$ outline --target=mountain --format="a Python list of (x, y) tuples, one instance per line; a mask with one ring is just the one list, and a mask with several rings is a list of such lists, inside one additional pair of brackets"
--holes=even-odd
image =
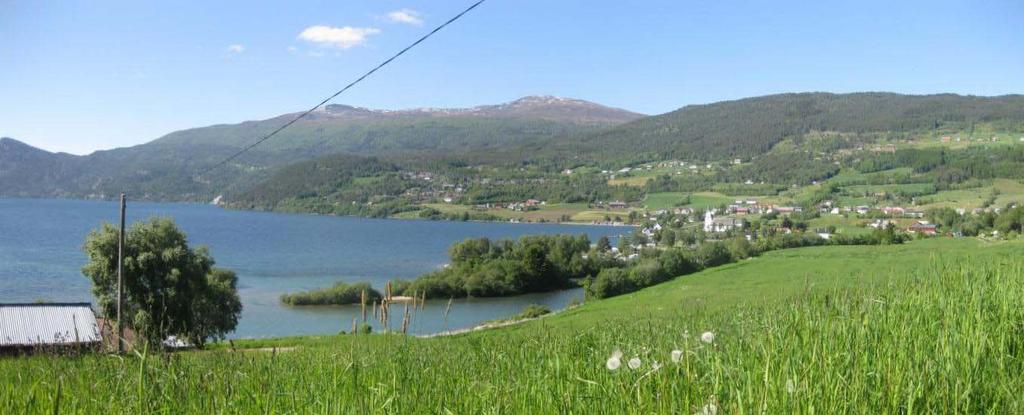
[[(261, 146), (261, 150), (298, 152), (297, 158), (310, 151), (324, 154), (341, 152), (364, 155), (377, 155), (399, 152), (411, 152), (498, 146), (560, 135), (589, 132), (638, 119), (644, 115), (574, 99), (530, 96), (504, 104), (450, 109), (421, 108), (398, 110), (378, 110), (334, 104), (323, 107), (283, 131), (274, 139)], [(290, 113), (269, 119), (230, 125), (218, 125), (174, 132), (152, 142), (161, 145), (215, 145), (241, 148), (296, 117), (300, 113)]]
[(784, 140), (801, 137), (813, 131), (893, 137), (936, 130), (969, 130), (976, 125), (985, 124), (997, 130), (1008, 131), (1024, 131), (1024, 95), (1012, 95), (993, 97), (962, 96), (951, 94), (929, 95), (906, 95), (890, 93), (790, 93), (689, 106), (664, 114), (645, 118), (563, 142), (558, 146), (559, 154), (587, 154), (590, 160), (621, 159), (625, 153), (635, 161), (659, 160), (676, 158), (714, 160), (738, 157), (749, 158), (763, 154)]
[(123, 190), (140, 199), (204, 201), (217, 195), (251, 188), (282, 166), (331, 154), (344, 153), (363, 156), (388, 156), (402, 158), (448, 156), (474, 150), (504, 148), (530, 142), (548, 142), (564, 136), (588, 133), (643, 117), (639, 114), (581, 100), (546, 96), (522, 98), (508, 103), (467, 108), (435, 109), (376, 110), (342, 105), (328, 105), (297, 122), (271, 140), (216, 170), (206, 173), (206, 169), (296, 117), (300, 113), (291, 113), (264, 120), (210, 126), (173, 132), (143, 145), (98, 152), (84, 156), (51, 153), (5, 138), (0, 160), (0, 197), (69, 197), (112, 198)]
[[(692, 106), (650, 117), (581, 100), (544, 96), (525, 97), (508, 103), (467, 108), (380, 110), (341, 105), (327, 105), (260, 146), (212, 172), (206, 169), (297, 116), (294, 112), (269, 119), (175, 131), (147, 144), (78, 156), (45, 152), (9, 138), (0, 140), (0, 197), (67, 197), (112, 198), (124, 190), (137, 199), (207, 201), (218, 195), (250, 194), (253, 189), (276, 198), (286, 193), (293, 178), (281, 177), (329, 165), (331, 173), (353, 166), (383, 164), (391, 171), (476, 166), (510, 169), (531, 164), (551, 173), (581, 165), (612, 166), (666, 159), (711, 160), (759, 158), (761, 164), (779, 160), (807, 159), (803, 170), (818, 168), (809, 156), (760, 157), (781, 148), (809, 149), (806, 138), (820, 132), (837, 138), (826, 146), (830, 151), (914, 135), (974, 131), (975, 126), (990, 131), (1024, 132), (1024, 96), (975, 97), (949, 94), (916, 96), (889, 93), (789, 93)], [(327, 159), (327, 163), (317, 163), (321, 158), (341, 154), (364, 159)], [(286, 165), (313, 160), (301, 168), (282, 170)], [(333, 173), (317, 176), (328, 184)], [(776, 171), (779, 166), (761, 166), (765, 172)], [(273, 177), (277, 185), (259, 186)]]
[(0, 196), (17, 197), (39, 196), (39, 189), (48, 189), (47, 195), (54, 196), (69, 196), (62, 189), (61, 184), (68, 179), (70, 175), (77, 170), (78, 159), (74, 156), (68, 154), (47, 152), (11, 138), (0, 137)]

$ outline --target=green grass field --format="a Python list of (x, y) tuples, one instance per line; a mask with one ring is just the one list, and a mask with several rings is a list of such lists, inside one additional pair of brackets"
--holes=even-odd
[(734, 203), (737, 200), (742, 200), (745, 198), (741, 196), (730, 196), (715, 192), (697, 192), (690, 195), (690, 202), (685, 206), (704, 209), (712, 207), (717, 207), (721, 205), (726, 205)]
[(919, 194), (924, 194), (935, 193), (934, 184), (930, 183), (910, 183), (908, 184), (865, 185), (852, 185), (843, 187), (842, 192), (852, 195), (871, 195), (879, 193), (890, 193), (901, 192)]
[[(1018, 413), (1024, 409), (1019, 393), (1024, 387), (1024, 273), (1019, 256), (1024, 243), (942, 239), (918, 241), (898, 246), (820, 247), (771, 252), (761, 257), (708, 270), (624, 296), (589, 303), (552, 316), (514, 326), (441, 338), (419, 339), (394, 335), (326, 336), (237, 342), (242, 351), (217, 350), (160, 355), (0, 358), (0, 413), (11, 413), (156, 413), (700, 413), (714, 404), (719, 413)], [(616, 349), (623, 353), (617, 371), (606, 368)], [(700, 340), (702, 332), (715, 333), (711, 344)], [(637, 358), (639, 366), (632, 370), (626, 361)]]
[(686, 197), (686, 193), (678, 192), (663, 192), (661, 193), (651, 193), (647, 194), (643, 202), (644, 206), (649, 210), (668, 209), (683, 205)]
[(925, 209), (944, 207), (971, 209), (982, 207), (985, 201), (992, 195), (994, 190), (998, 193), (993, 205), (995, 207), (1003, 207), (1011, 203), (1024, 203), (1024, 184), (1016, 180), (1004, 179), (995, 179), (990, 185), (972, 189), (953, 190), (941, 191), (935, 194), (919, 198), (920, 208)]

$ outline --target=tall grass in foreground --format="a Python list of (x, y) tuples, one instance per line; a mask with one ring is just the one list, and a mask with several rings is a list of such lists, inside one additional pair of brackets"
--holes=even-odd
[[(895, 276), (878, 285), (853, 289), (810, 289), (784, 303), (738, 307), (725, 312), (709, 312), (699, 303), (650, 305), (679, 308), (670, 318), (655, 318), (645, 309), (623, 310), (622, 318), (554, 330), (542, 321), (510, 329), (450, 338), (417, 339), (400, 336), (335, 336), (308, 340), (293, 351), (200, 352), (147, 356), (38, 357), (0, 360), (0, 413), (51, 412), (57, 405), (63, 412), (90, 413), (243, 413), (290, 412), (308, 413), (702, 413), (717, 409), (717, 413), (1021, 413), (1024, 409), (1019, 393), (1024, 389), (1024, 267), (1017, 258), (1000, 257), (977, 261), (950, 261), (910, 276)], [(605, 366), (616, 349), (622, 352), (622, 365), (614, 371)], [(712, 342), (701, 338), (704, 332), (714, 333)], [(627, 363), (635, 358), (640, 362), (634, 370)]]

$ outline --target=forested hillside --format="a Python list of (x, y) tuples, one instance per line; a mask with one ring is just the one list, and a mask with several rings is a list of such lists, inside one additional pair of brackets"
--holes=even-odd
[(0, 196), (111, 198), (123, 191), (139, 199), (207, 201), (221, 194), (230, 194), (249, 190), (279, 168), (292, 163), (340, 153), (364, 155), (398, 155), (403, 159), (431, 159), (440, 154), (458, 154), (477, 149), (506, 148), (524, 142), (547, 142), (559, 136), (590, 132), (639, 118), (640, 114), (573, 99), (550, 97), (527, 97), (504, 104), (451, 109), (373, 110), (342, 105), (329, 105), (298, 122), (271, 140), (218, 169), (205, 170), (297, 116), (293, 113), (265, 120), (211, 126), (174, 132), (147, 144), (77, 156), (51, 153), (8, 139), (0, 152)]
[[(823, 180), (837, 173), (844, 163), (863, 163), (848, 154), (873, 146), (950, 135), (972, 140), (990, 132), (1024, 133), (1024, 96), (978, 97), (951, 95), (912, 96), (887, 93), (804, 93), (775, 95), (686, 107), (669, 113), (648, 117), (579, 100), (550, 97), (529, 97), (504, 104), (458, 109), (373, 110), (339, 105), (328, 106), (228, 164), (212, 171), (206, 169), (297, 115), (287, 114), (272, 119), (178, 131), (144, 145), (77, 156), (50, 153), (7, 139), (0, 146), (0, 196), (112, 198), (124, 190), (138, 199), (206, 201), (223, 194), (238, 207), (281, 209), (284, 199), (307, 199), (293, 209), (310, 210), (309, 202), (332, 204), (315, 209), (338, 213), (337, 203), (359, 201), (379, 214), (395, 209), (378, 209), (402, 194), (422, 202), (448, 195), (467, 203), (487, 203), (526, 198), (544, 198), (568, 203), (639, 198), (634, 191), (609, 186), (604, 178), (561, 175), (562, 170), (596, 171), (665, 160), (724, 163), (740, 159), (744, 165), (709, 175), (690, 176), (670, 188), (690, 189), (693, 183), (735, 183), (747, 181), (791, 185)], [(409, 174), (424, 172), (442, 176), (461, 193), (429, 188), (437, 183), (415, 182)], [(343, 154), (372, 158), (386, 168), (364, 171)], [(366, 208), (344, 208), (342, 212), (365, 214)], [(972, 169), (949, 170), (953, 174), (975, 175)], [(1002, 171), (1015, 169), (1011, 160), (997, 167)], [(884, 158), (869, 157), (864, 163), (887, 163)], [(286, 169), (291, 163), (313, 161)]]
[(883, 93), (832, 94), (827, 92), (774, 95), (708, 104), (688, 106), (669, 113), (645, 118), (597, 133), (581, 137), (575, 142), (567, 142), (558, 147), (561, 153), (586, 153), (588, 158), (597, 161), (617, 160), (637, 162), (678, 158), (685, 159), (718, 160), (737, 157), (748, 158), (763, 154), (787, 138), (796, 138), (814, 131), (841, 132), (874, 137), (897, 138), (921, 131), (970, 130), (974, 125), (983, 123), (1002, 131), (1024, 131), (1024, 96), (1016, 95), (989, 98), (948, 94), (918, 96)]

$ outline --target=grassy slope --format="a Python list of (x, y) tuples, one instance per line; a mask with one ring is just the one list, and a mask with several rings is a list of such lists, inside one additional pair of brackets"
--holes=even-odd
[[(811, 248), (774, 252), (758, 258), (698, 273), (632, 294), (596, 302), (527, 324), (448, 338), (416, 339), (387, 336), (328, 336), (247, 342), (246, 347), (298, 346), (297, 350), (279, 353), (210, 351), (146, 359), (109, 357), (1, 359), (0, 368), (0, 412), (50, 411), (61, 384), (61, 407), (78, 411), (261, 412), (478, 412), (692, 413), (714, 400), (729, 413), (765, 407), (768, 413), (817, 412), (887, 413), (911, 412), (915, 409), (1011, 412), (1022, 408), (1012, 392), (1021, 388), (1021, 335), (1011, 333), (1024, 327), (1019, 298), (1024, 294), (1024, 273), (1014, 256), (1024, 245), (1018, 242), (990, 244), (973, 240), (926, 240), (900, 246)], [(609, 371), (603, 365), (614, 348), (644, 360), (642, 369)], [(704, 345), (693, 338), (706, 329), (717, 333), (715, 346)], [(670, 364), (669, 350), (685, 350), (683, 363)], [(666, 366), (649, 374), (652, 359)], [(944, 272), (929, 265), (934, 262), (948, 263)], [(972, 263), (961, 269), (952, 259), (968, 260)]]

